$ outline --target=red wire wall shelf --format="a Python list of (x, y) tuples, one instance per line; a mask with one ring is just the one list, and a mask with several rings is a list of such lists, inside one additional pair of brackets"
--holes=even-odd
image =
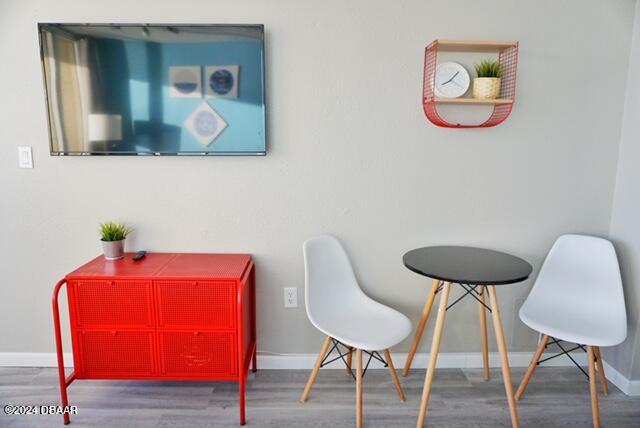
[[(511, 112), (515, 97), (516, 78), (518, 55), (518, 42), (480, 41), (435, 40), (426, 47), (425, 53), (423, 89), (423, 109), (428, 119), (437, 126), (451, 128), (469, 128), (492, 127), (501, 123), (508, 117)], [(434, 93), (435, 77), (439, 52), (493, 53), (498, 55), (498, 59), (503, 67), (503, 75), (501, 79), (501, 86), (499, 98), (491, 100), (468, 98), (437, 98)], [(469, 124), (451, 123), (442, 118), (438, 111), (438, 104), (481, 105), (493, 105), (493, 111), (487, 120), (479, 124)]]

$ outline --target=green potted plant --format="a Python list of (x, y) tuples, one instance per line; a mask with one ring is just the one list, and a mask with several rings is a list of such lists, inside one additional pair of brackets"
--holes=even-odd
[(503, 74), (503, 66), (496, 60), (484, 60), (474, 66), (478, 77), (473, 79), (473, 90), (472, 88), (473, 97), (479, 99), (494, 99), (498, 97), (500, 92), (500, 88), (501, 78)]
[(99, 224), (99, 226), (104, 256), (106, 260), (116, 260), (124, 258), (124, 240), (133, 230), (124, 224), (110, 221)]

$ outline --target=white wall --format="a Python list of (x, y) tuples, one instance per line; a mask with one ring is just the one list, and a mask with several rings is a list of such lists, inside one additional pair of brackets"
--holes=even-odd
[(605, 355), (608, 362), (615, 367), (627, 378), (640, 380), (640, 177), (640, 105), (640, 82), (637, 78), (640, 74), (640, 7), (636, 7), (635, 21), (627, 84), (624, 114), (612, 216), (610, 229), (611, 239), (614, 241), (622, 268), (629, 327), (627, 339), (621, 346), (609, 350)]
[[(258, 349), (273, 352), (316, 352), (322, 337), (307, 322), (304, 309), (286, 310), (282, 307), (282, 287), (303, 286), (301, 242), (311, 235), (331, 231), (349, 248), (366, 292), (417, 319), (429, 282), (402, 267), (401, 254), (417, 246), (445, 243), (475, 245), (507, 251), (530, 260), (537, 268), (558, 234), (573, 232), (608, 235), (634, 6), (633, 0), (582, 0), (521, 2), (490, 0), (479, 2), (419, 1), (191, 1), (5, 1), (0, 2), (0, 118), (0, 224), (4, 225), (0, 243), (0, 351), (53, 351), (50, 305), (51, 288), (58, 278), (99, 252), (96, 224), (104, 219), (124, 219), (136, 228), (130, 247), (162, 251), (244, 251), (254, 253), (258, 267)], [(36, 28), (37, 21), (265, 23), (267, 40), (268, 157), (222, 158), (49, 157)], [(517, 100), (512, 116), (498, 128), (480, 130), (444, 130), (427, 123), (420, 104), (424, 45), (436, 38), (519, 40), (521, 44)], [(531, 350), (536, 336), (517, 319), (517, 310), (532, 284), (500, 288), (499, 295), (510, 350)], [(472, 301), (464, 301), (448, 318), (443, 351), (475, 351), (481, 349), (475, 330), (477, 311)], [(36, 169), (18, 170), (16, 145), (33, 145)]]

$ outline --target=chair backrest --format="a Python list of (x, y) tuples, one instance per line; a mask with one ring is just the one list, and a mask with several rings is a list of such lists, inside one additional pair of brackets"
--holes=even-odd
[(322, 324), (322, 320), (331, 316), (334, 309), (348, 307), (349, 303), (361, 300), (364, 294), (360, 288), (352, 268), (348, 255), (340, 243), (335, 237), (328, 235), (323, 235), (306, 240), (303, 245), (303, 251), (305, 271), (305, 304), (308, 316), (312, 323), (318, 327), (318, 323)]
[(529, 302), (543, 304), (552, 299), (574, 309), (591, 313), (595, 316), (605, 316), (619, 326), (618, 331), (610, 333), (621, 336), (621, 342), (626, 335), (626, 312), (620, 271), (614, 247), (611, 242), (605, 239), (590, 236), (569, 234), (561, 236), (557, 239), (548, 254), (525, 305)]

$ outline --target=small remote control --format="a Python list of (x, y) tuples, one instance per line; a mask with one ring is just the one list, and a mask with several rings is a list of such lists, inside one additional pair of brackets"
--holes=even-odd
[(141, 260), (141, 259), (145, 257), (146, 253), (146, 251), (144, 250), (140, 250), (142, 251), (139, 251), (134, 255), (132, 259), (135, 261)]

